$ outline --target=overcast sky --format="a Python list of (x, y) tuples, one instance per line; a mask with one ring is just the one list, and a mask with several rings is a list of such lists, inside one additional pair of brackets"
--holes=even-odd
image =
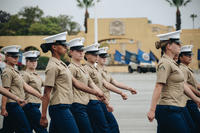
[[(125, 18), (146, 17), (151, 20), (153, 24), (157, 24), (170, 25), (175, 26), (176, 14), (176, 8), (171, 6), (164, 0), (101, 0), (97, 7), (97, 14), (99, 18)], [(0, 9), (8, 12), (12, 14), (16, 13), (25, 6), (35, 6), (37, 5), (44, 11), (44, 15), (58, 16), (60, 14), (64, 14), (68, 15), (73, 16), (73, 20), (79, 22), (83, 28), (84, 13), (84, 9), (80, 9), (76, 4), (76, 0), (0, 0)], [(185, 7), (180, 8), (182, 21), (182, 29), (192, 29), (192, 20), (189, 16), (193, 13), (197, 14), (198, 17), (195, 20), (195, 27), (200, 29), (200, 0), (194, 0)], [(90, 18), (94, 18), (94, 8), (89, 8)]]

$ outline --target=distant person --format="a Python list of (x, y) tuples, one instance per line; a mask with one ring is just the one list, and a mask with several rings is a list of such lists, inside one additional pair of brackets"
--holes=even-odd
[[(97, 59), (99, 52), (99, 44), (93, 44), (86, 47), (85, 48), (85, 60), (87, 61), (84, 67), (85, 67), (86, 71), (88, 71), (90, 77), (97, 86), (98, 88), (103, 89), (103, 87), (104, 87), (122, 96), (123, 99), (126, 100), (128, 98), (126, 94), (119, 90), (114, 86), (105, 80), (104, 80), (100, 71), (97, 67), (96, 65)], [(88, 114), (93, 127), (94, 133), (110, 133), (112, 127), (109, 126), (108, 121), (105, 116), (104, 111), (101, 105), (101, 101), (98, 100), (97, 97), (90, 95), (90, 100), (88, 104)], [(111, 112), (113, 111), (108, 111)]]
[[(97, 63), (98, 61), (97, 69), (101, 72), (102, 76), (105, 80), (113, 85), (122, 89), (130, 91), (132, 94), (136, 94), (137, 93), (136, 90), (124, 84), (117, 81), (111, 77), (110, 73), (106, 70), (105, 66), (107, 57), (109, 56), (107, 52), (108, 48), (109, 47), (101, 47), (103, 48), (99, 48), (98, 56)], [(108, 110), (106, 108), (105, 104), (101, 102), (100, 105), (102, 106), (104, 113), (109, 125), (110, 129), (110, 133), (119, 133), (120, 131), (119, 132), (119, 127), (117, 122), (112, 112), (108, 112)], [(104, 87), (102, 89), (104, 93), (105, 94), (107, 99), (110, 100), (110, 90), (109, 90)]]
[(2, 73), (4, 68), (5, 68), (6, 64), (4, 61), (5, 61), (5, 56), (4, 55), (0, 53), (0, 75)]
[[(180, 64), (180, 68), (182, 71), (183, 72), (185, 81), (194, 93), (198, 96), (200, 96), (200, 85), (195, 78), (193, 70), (189, 67), (189, 65), (192, 61), (192, 54), (193, 56), (192, 50), (193, 46), (191, 45), (186, 45), (181, 47), (181, 52), (179, 56), (178, 61)], [(186, 99), (187, 103), (186, 106), (189, 111), (190, 114), (193, 120), (194, 121), (197, 128), (197, 132), (200, 133), (200, 112), (198, 108), (198, 106), (195, 101), (194, 101), (190, 98), (187, 96), (186, 95)]]
[[(22, 76), (25, 82), (41, 94), (42, 94), (43, 79), (42, 81), (42, 79), (36, 71), (37, 63), (37, 61), (40, 55), (40, 52), (35, 50), (31, 51), (28, 51), (22, 54), (25, 58), (26, 65), (26, 69), (23, 73), (23, 76)], [(23, 108), (23, 109), (30, 124), (31, 128), (31, 130), (33, 130), (37, 133), (47, 133), (47, 129), (46, 129), (40, 125), (40, 123), (41, 113), (39, 109), (40, 107), (41, 101), (39, 98), (29, 94), (30, 93), (25, 92), (25, 98), (27, 102), (27, 103)]]

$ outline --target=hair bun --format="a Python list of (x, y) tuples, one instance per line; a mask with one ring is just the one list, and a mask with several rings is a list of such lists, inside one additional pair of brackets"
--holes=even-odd
[(40, 45), (41, 49), (42, 49), (43, 53), (47, 53), (49, 49), (49, 48), (48, 44), (43, 43), (43, 44)]
[(161, 47), (160, 41), (156, 41), (158, 42), (155, 42), (155, 45), (156, 49), (162, 48)]

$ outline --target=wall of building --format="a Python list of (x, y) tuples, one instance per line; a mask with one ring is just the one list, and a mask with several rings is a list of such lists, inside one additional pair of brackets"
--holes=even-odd
[[(174, 30), (173, 26), (167, 26), (156, 24), (149, 24), (147, 18), (118, 18), (120, 19), (112, 18), (98, 19), (98, 41), (101, 41), (101, 44), (107, 44), (110, 48), (108, 52), (111, 54), (114, 54), (116, 49), (117, 50), (124, 54), (126, 50), (137, 53), (137, 49), (139, 48), (146, 52), (152, 51), (157, 57), (160, 57), (160, 50), (155, 49), (155, 42), (159, 40), (156, 36), (157, 34), (166, 33)], [(17, 45), (21, 45), (23, 49), (29, 46), (33, 46), (38, 48), (40, 51), (40, 44), (44, 43), (43, 39), (47, 36), (0, 36), (0, 46)], [(183, 45), (188, 44), (193, 44), (194, 46), (193, 50), (194, 54), (193, 59), (191, 66), (194, 69), (198, 69), (197, 50), (200, 49), (200, 29), (195, 29), (187, 30), (183, 29), (181, 34), (181, 38)], [(88, 19), (88, 33), (80, 32), (79, 34), (72, 36), (67, 36), (67, 41), (77, 37), (85, 37), (85, 45), (89, 45), (94, 43), (94, 19)], [(46, 56), (50, 56), (49, 52), (45, 54), (43, 52), (42, 55)], [(105, 40), (110, 39), (112, 40)]]

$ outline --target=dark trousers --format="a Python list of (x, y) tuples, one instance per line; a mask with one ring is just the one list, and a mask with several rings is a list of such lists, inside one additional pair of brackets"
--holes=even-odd
[(53, 105), (49, 106), (49, 113), (51, 120), (50, 124), (49, 133), (79, 133), (78, 128), (76, 124), (75, 120), (70, 110), (70, 105), (68, 104), (56, 104), (58, 105)]
[(1, 133), (14, 133), (12, 132), (19, 133), (32, 133), (30, 126), (30, 125), (26, 116), (22, 108), (22, 107), (19, 106), (18, 103), (7, 103), (6, 105), (6, 109), (8, 113), (8, 116), (6, 117), (4, 117), (3, 128), (1, 131)]
[(100, 103), (100, 104), (103, 110), (107, 121), (110, 129), (110, 133), (117, 133), (121, 132), (119, 131), (119, 127), (117, 122), (112, 112), (108, 112), (108, 111), (105, 104), (101, 102)]
[(189, 101), (188, 99), (187, 104), (186, 106), (192, 118), (192, 119), (194, 122), (196, 126), (196, 128), (198, 132), (199, 133), (200, 133), (200, 112), (197, 105), (194, 101), (190, 100)]
[(96, 100), (90, 100), (90, 102), (88, 104), (88, 111), (87, 109), (89, 117), (89, 118), (91, 122), (93, 129), (94, 133), (110, 133), (109, 128), (109, 126), (104, 114), (104, 112), (100, 104), (100, 101)]
[(14, 133), (14, 129), (10, 126), (9, 121), (9, 117), (3, 117), (3, 126), (1, 130), (0, 129), (0, 133)]
[(47, 133), (47, 129), (43, 128), (40, 124), (41, 113), (39, 109), (40, 108), (40, 104), (34, 103), (30, 103), (26, 104), (23, 108), (23, 109), (30, 124), (31, 128), (31, 130), (33, 130), (37, 133)]
[(186, 108), (182, 107), (173, 106), (165, 105), (157, 105), (156, 110), (155, 117), (156, 119), (158, 124), (157, 133), (195, 133), (194, 124), (189, 114), (189, 113)]
[(72, 104), (70, 109), (76, 121), (80, 133), (93, 133), (93, 130), (90, 122), (89, 117), (87, 113), (87, 105), (85, 105), (78, 103), (74, 103)]

